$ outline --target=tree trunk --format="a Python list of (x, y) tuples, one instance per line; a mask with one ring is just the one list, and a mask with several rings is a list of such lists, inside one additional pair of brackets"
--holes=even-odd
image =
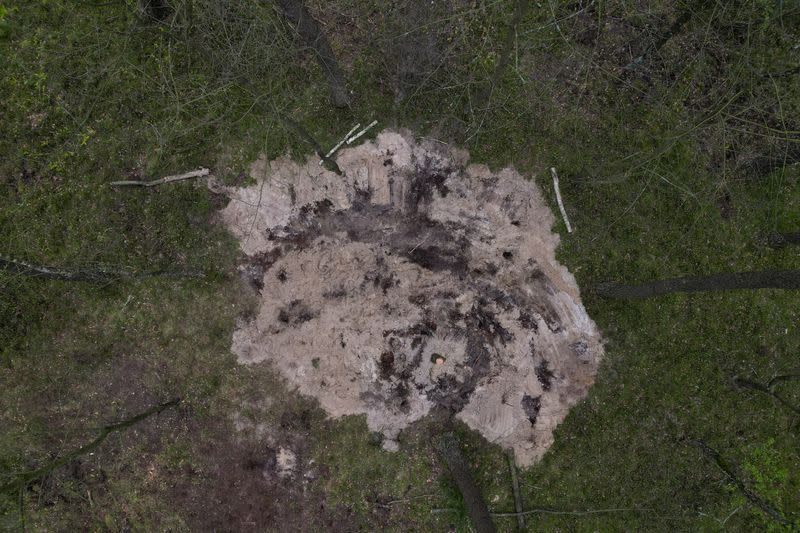
[(439, 440), (438, 449), (447, 464), (448, 468), (462, 495), (473, 525), (478, 533), (494, 533), (496, 529), (492, 521), (486, 504), (479, 489), (461, 452), (458, 440), (452, 433), (447, 433)]
[(313, 50), (321, 67), (327, 78), (331, 94), (331, 100), (333, 105), (340, 108), (349, 106), (350, 100), (343, 72), (333, 52), (329, 42), (316, 20), (312, 17), (303, 0), (276, 0), (276, 3), (288, 21), (296, 26), (298, 33), (304, 44)]
[(604, 297), (623, 299), (642, 299), (677, 292), (693, 292), (744, 289), (776, 288), (781, 289), (800, 289), (800, 270), (789, 270), (777, 271), (769, 270), (754, 272), (726, 273), (703, 277), (682, 277), (655, 281), (638, 285), (629, 285), (613, 282), (604, 283), (597, 287), (598, 293)]

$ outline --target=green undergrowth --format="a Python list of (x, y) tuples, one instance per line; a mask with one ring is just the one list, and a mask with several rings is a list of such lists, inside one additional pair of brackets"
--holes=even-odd
[[(675, 295), (639, 302), (603, 301), (591, 288), (603, 281), (641, 282), (659, 278), (746, 270), (800, 268), (797, 248), (769, 249), (770, 232), (796, 232), (800, 223), (799, 83), (796, 54), (800, 13), (790, 2), (754, 1), (684, 3), (608, 1), (535, 4), (515, 27), (506, 70), (494, 77), (513, 10), (513, 1), (433, 3), (311, 2), (345, 67), (354, 96), (351, 109), (331, 109), (322, 73), (310, 54), (298, 51), (286, 26), (267, 2), (179, 1), (169, 22), (141, 21), (132, 2), (3, 1), (0, 11), (0, 255), (65, 268), (103, 268), (137, 272), (164, 269), (203, 271), (200, 281), (153, 278), (96, 285), (48, 281), (0, 271), (0, 483), (91, 440), (93, 427), (119, 420), (176, 396), (183, 399), (180, 410), (106, 442), (96, 455), (52, 474), (23, 493), (2, 496), (2, 527), (50, 530), (185, 530), (193, 528), (186, 498), (171, 503), (176, 486), (194, 485), (210, 467), (206, 449), (220, 436), (207, 428), (227, 424), (244, 397), (283, 396), (281, 383), (237, 366), (228, 346), (236, 319), (251, 310), (236, 273), (237, 245), (212, 219), (220, 201), (190, 181), (145, 190), (111, 188), (111, 180), (155, 178), (204, 166), (228, 183), (244, 182), (248, 165), (260, 153), (301, 157), (312, 150), (277, 114), (290, 115), (327, 148), (357, 122), (407, 129), (470, 149), (472, 160), (497, 167), (512, 164), (538, 182), (552, 204), (549, 169), (556, 166), (574, 234), (555, 224), (562, 237), (560, 257), (582, 286), (585, 306), (607, 338), (607, 355), (595, 386), (558, 429), (554, 445), (540, 464), (519, 473), (525, 507), (569, 512), (527, 515), (530, 531), (647, 531), (786, 530), (753, 506), (693, 442), (701, 439), (721, 454), (747, 486), (796, 524), (800, 513), (798, 417), (768, 395), (734, 386), (736, 375), (759, 382), (798, 370), (800, 296), (787, 290)], [(430, 441), (437, 429), (421, 424), (404, 434), (397, 455), (382, 451), (360, 417), (350, 417), (311, 429), (307, 453), (326, 470), (314, 486), (361, 530), (469, 530), (467, 514)], [(460, 427), (465, 452), (493, 512), (514, 510), (505, 453)], [(658, 51), (650, 48), (686, 8), (693, 15)], [(800, 407), (800, 381), (784, 381), (775, 390)], [(517, 520), (498, 516), (498, 527), (512, 532)], [(275, 408), (264, 423), (278, 423)]]

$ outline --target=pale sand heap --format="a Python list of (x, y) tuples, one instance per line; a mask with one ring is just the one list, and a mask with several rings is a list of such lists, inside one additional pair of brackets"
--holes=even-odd
[(344, 177), (323, 169), (315, 156), (302, 165), (283, 157), (273, 161), (257, 160), (250, 171), (257, 183), (242, 189), (211, 185), (232, 199), (220, 215), (250, 261), (241, 267), (261, 294), (258, 315), (235, 331), (232, 349), (242, 363), (271, 362), (299, 392), (315, 397), (331, 417), (365, 413), (370, 428), (383, 434), (386, 449), (396, 449), (398, 432), (435, 409), (456, 416), (491, 442), (513, 449), (519, 466), (528, 466), (540, 459), (553, 440), (553, 430), (592, 385), (603, 351), (599, 331), (582, 306), (574, 277), (556, 261), (554, 252), (560, 238), (551, 231), (554, 220), (536, 185), (509, 168), (493, 173), (485, 165), (467, 165), (468, 154), (431, 142), (416, 143), (410, 134), (384, 130), (375, 141), (341, 151), (336, 158)]

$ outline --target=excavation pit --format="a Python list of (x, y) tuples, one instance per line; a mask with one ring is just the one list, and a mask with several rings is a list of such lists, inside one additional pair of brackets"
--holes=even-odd
[(468, 164), (467, 153), (430, 140), (417, 142), (408, 132), (383, 131), (375, 141), (341, 151), (336, 158), (343, 176), (324, 169), (316, 156), (299, 165), (285, 156), (272, 161), (261, 158), (251, 166), (254, 185), (238, 188), (211, 185), (231, 199), (219, 216), (238, 240), (247, 260), (240, 269), (260, 295), (257, 316), (237, 326), (231, 347), (241, 363), (270, 362), (300, 393), (314, 397), (331, 417), (364, 413), (371, 430), (382, 433), (385, 449), (397, 449), (398, 432), (434, 411), (458, 418), (492, 442), (513, 450), (519, 466), (528, 466), (540, 459), (553, 440), (553, 431), (593, 383), (603, 351), (599, 332), (581, 304), (578, 287), (572, 275), (554, 259), (559, 237), (551, 231), (554, 220), (536, 185), (509, 167), (494, 173), (484, 165)]

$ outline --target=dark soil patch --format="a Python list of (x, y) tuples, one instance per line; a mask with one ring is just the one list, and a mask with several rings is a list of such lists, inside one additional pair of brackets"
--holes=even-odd
[(282, 323), (291, 327), (296, 327), (317, 317), (319, 313), (310, 309), (307, 305), (300, 300), (294, 300), (288, 305), (281, 309), (278, 314), (278, 320)]
[(552, 382), (555, 376), (553, 372), (549, 368), (549, 366), (546, 360), (542, 360), (540, 364), (536, 366), (535, 371), (537, 377), (542, 386), (543, 390), (548, 391), (552, 388)]
[[(205, 430), (206, 438), (196, 445), (194, 452), (204, 465), (201, 471), (173, 479), (169, 494), (170, 500), (183, 514), (192, 531), (353, 531), (357, 529), (345, 511), (328, 506), (320, 488), (305, 479), (301, 472), (290, 479), (277, 476), (276, 449), (263, 442), (238, 442), (233, 431), (225, 424), (221, 424), (210, 434)], [(293, 431), (296, 424), (287, 420), (288, 431)], [(295, 419), (294, 414), (288, 414), (289, 418)], [(301, 419), (298, 425), (305, 426)]]
[(541, 406), (541, 397), (534, 397), (527, 395), (525, 395), (522, 400), (521, 405), (532, 426), (536, 424), (536, 422)]

